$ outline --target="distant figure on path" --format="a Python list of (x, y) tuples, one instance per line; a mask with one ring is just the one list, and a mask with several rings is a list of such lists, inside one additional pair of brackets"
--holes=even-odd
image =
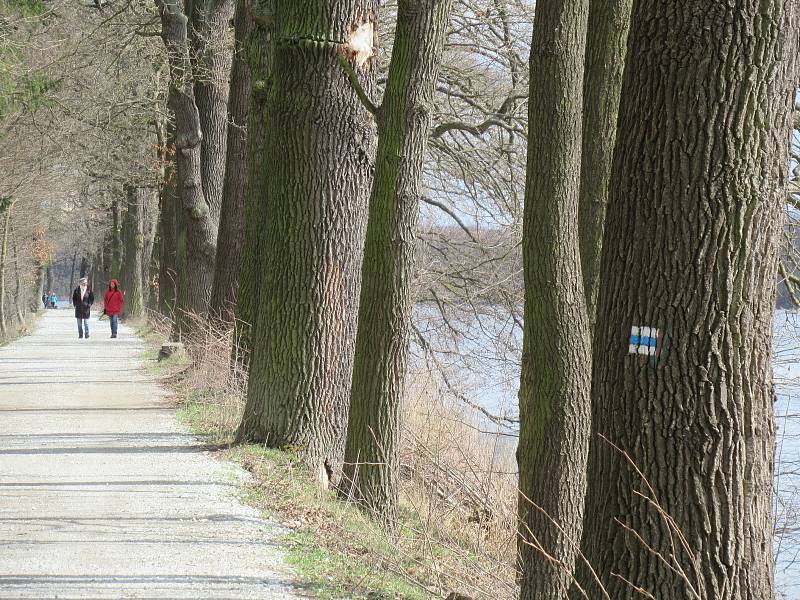
[(72, 303), (75, 309), (75, 315), (78, 325), (79, 338), (90, 338), (89, 326), (90, 308), (94, 301), (93, 293), (88, 286), (88, 278), (84, 277), (79, 280), (79, 286), (75, 288), (72, 298)]
[(53, 310), (57, 307), (57, 295), (53, 292), (51, 292), (49, 300), (50, 300), (50, 305)]
[(47, 309), (48, 307), (48, 298), (47, 294), (43, 294), (41, 298), (43, 304), (43, 308)]
[(119, 289), (118, 285), (118, 280), (112, 279), (109, 283), (108, 288), (104, 295), (104, 314), (109, 316), (111, 331), (111, 338), (117, 338), (118, 322), (118, 316), (121, 311), (124, 304), (124, 294)]

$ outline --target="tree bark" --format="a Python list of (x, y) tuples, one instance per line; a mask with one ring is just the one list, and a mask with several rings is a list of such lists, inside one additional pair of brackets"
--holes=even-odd
[(11, 206), (6, 206), (4, 213), (0, 212), (2, 216), (3, 228), (2, 238), (0, 238), (0, 333), (4, 338), (7, 333), (8, 320), (6, 310), (6, 267), (8, 251), (8, 241), (11, 218)]
[(571, 585), (582, 525), (590, 419), (591, 356), (588, 323), (581, 271), (578, 232), (578, 214), (580, 179), (583, 70), (589, 0), (540, 0), (536, 5), (530, 63), (528, 159), (523, 229), (523, 254), (525, 306), (520, 401), (520, 435), (517, 453), (519, 469), (519, 524), (520, 596), (521, 600), (564, 599)]
[[(261, 441), (276, 447), (299, 447), (311, 465), (337, 478), (340, 474), (351, 383), (361, 262), (375, 138), (372, 118), (359, 99), (336, 57), (355, 28), (373, 21), (377, 0), (327, 0), (311, 4), (285, 0), (275, 2), (276, 33), (274, 67), (267, 109), (265, 161), (261, 168), (270, 173), (261, 209), (269, 215), (262, 245), (261, 287), (246, 406), (238, 439)], [(373, 94), (377, 66), (369, 59), (357, 71), (366, 94)]]
[(590, 4), (584, 72), (581, 177), (579, 209), (579, 227), (581, 262), (588, 316), (593, 330), (595, 319), (601, 252), (612, 162), (614, 149), (624, 66), (633, 0), (591, 0)]
[(396, 31), (386, 90), (379, 114), (375, 178), (369, 205), (369, 217), (362, 270), (362, 282), (350, 409), (341, 491), (391, 527), (397, 523), (399, 460), (400, 407), (403, 396), (411, 325), (412, 283), (422, 169), (430, 123), (430, 111), (451, 2), (447, 0), (399, 0)]
[(247, 169), (241, 166), (247, 164), (247, 120), (250, 108), (251, 79), (247, 53), (254, 23), (251, 0), (238, 0), (235, 15), (235, 44), (229, 91), (225, 178), (222, 199), (222, 208), (219, 223), (217, 253), (210, 305), (210, 313), (225, 323), (233, 323), (244, 237), (244, 197), (247, 179)]
[[(797, 23), (792, 0), (737, 0), (728, 3), (688, 2), (638, 2), (634, 7), (607, 218), (594, 349), (593, 420), (583, 552), (612, 599), (651, 597), (661, 600), (696, 598), (768, 599), (773, 597), (771, 503), (774, 437), (771, 348), (778, 242), (783, 223), (791, 109), (796, 81)], [(628, 353), (632, 325), (658, 328), (660, 354), (651, 357)], [(599, 597), (591, 575), (583, 571), (579, 579), (592, 598)]]
[[(231, 57), (226, 38), (232, 7), (232, 0), (197, 0), (191, 4), (191, 40), (195, 61), (193, 65), (194, 89), (202, 135), (200, 166), (203, 191), (215, 229), (213, 238), (215, 259), (204, 283), (206, 287), (206, 303), (210, 302), (216, 270), (216, 261), (218, 230), (222, 209), (225, 178), (228, 113), (229, 79), (231, 64)], [(225, 240), (224, 247), (232, 241)]]
[(121, 271), (121, 279), (120, 286), (125, 294), (125, 303), (123, 309), (124, 318), (138, 318), (142, 316), (144, 307), (142, 274), (143, 268), (144, 235), (143, 212), (148, 199), (149, 189), (140, 187), (128, 186), (127, 204), (122, 223), (122, 237), (124, 248), (124, 259)]
[(142, 288), (143, 306), (151, 307), (151, 296), (153, 292), (152, 279), (151, 275), (153, 271), (153, 253), (159, 216), (158, 211), (158, 197), (156, 189), (149, 187), (143, 188), (141, 198), (143, 202), (141, 207), (142, 235)]
[(187, 279), (187, 287), (178, 294), (186, 302), (179, 302), (179, 310), (204, 314), (207, 309), (215, 259), (217, 227), (213, 213), (205, 198), (202, 179), (201, 160), (201, 148), (202, 136), (199, 113), (195, 102), (192, 71), (187, 33), (187, 19), (178, 0), (155, 0), (162, 22), (162, 39), (168, 52), (170, 67), (170, 82), (169, 105), (175, 116), (176, 146), (176, 160), (178, 164), (178, 190), (185, 215), (183, 222), (185, 227), (187, 268), (192, 274)]
[(174, 155), (174, 136), (171, 131), (165, 137), (169, 150), (165, 156), (164, 179), (161, 189), (159, 219), (159, 235), (160, 239), (159, 250), (159, 312), (171, 319), (175, 318), (178, 273), (177, 268), (177, 256), (178, 250), (176, 210), (180, 210), (180, 199), (177, 193), (176, 184), (178, 180)]
[(23, 324), (25, 316), (22, 308), (24, 299), (22, 288), (22, 278), (20, 264), (20, 258), (18, 248), (18, 243), (16, 235), (14, 235), (13, 224), (10, 233), (14, 264), (15, 284), (15, 291), (14, 298), (16, 314), (19, 322)]
[(270, 175), (269, 170), (264, 168), (267, 128), (267, 98), (271, 83), (272, 64), (274, 57), (274, 0), (258, 0), (255, 6), (257, 18), (252, 30), (247, 50), (251, 84), (250, 110), (248, 115), (247, 136), (247, 176), (245, 181), (244, 208), (244, 241), (238, 278), (239, 282), (236, 298), (235, 337), (232, 359), (232, 364), (244, 372), (248, 371), (252, 334), (254, 329), (256, 312), (260, 302), (263, 231), (267, 228), (268, 214), (264, 207), (264, 200)]

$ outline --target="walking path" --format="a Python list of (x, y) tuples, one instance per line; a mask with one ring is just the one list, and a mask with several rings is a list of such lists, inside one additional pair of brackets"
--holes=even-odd
[(242, 505), (236, 497), (241, 471), (207, 456), (199, 440), (180, 429), (163, 392), (137, 359), (143, 343), (122, 325), (119, 338), (111, 341), (108, 324), (92, 318), (93, 331), (89, 340), (79, 340), (71, 309), (48, 311), (33, 334), (0, 349), (0, 598), (237, 598), (292, 599), (291, 575), (275, 542), (281, 526), (262, 520), (254, 509)]

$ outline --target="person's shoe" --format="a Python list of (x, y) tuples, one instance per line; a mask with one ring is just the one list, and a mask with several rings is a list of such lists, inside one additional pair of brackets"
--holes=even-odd
[(111, 338), (114, 339), (112, 338), (117, 338), (117, 334), (111, 334)]
[(83, 339), (83, 335), (79, 335), (79, 339)]

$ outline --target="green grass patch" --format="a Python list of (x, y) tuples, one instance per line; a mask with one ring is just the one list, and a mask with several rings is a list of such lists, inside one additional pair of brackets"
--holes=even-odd
[[(225, 457), (243, 466), (255, 476), (255, 483), (249, 486), (243, 496), (247, 502), (261, 509), (272, 518), (288, 524), (294, 529), (284, 538), (288, 549), (287, 561), (295, 570), (301, 582), (315, 597), (327, 599), (390, 600), (423, 600), (434, 597), (421, 586), (411, 581), (415, 568), (415, 558), (409, 558), (405, 564), (394, 550), (399, 540), (391, 537), (354, 506), (338, 499), (334, 492), (322, 489), (315, 482), (313, 476), (295, 453), (246, 444), (225, 451)], [(383, 559), (392, 556), (392, 565)]]

